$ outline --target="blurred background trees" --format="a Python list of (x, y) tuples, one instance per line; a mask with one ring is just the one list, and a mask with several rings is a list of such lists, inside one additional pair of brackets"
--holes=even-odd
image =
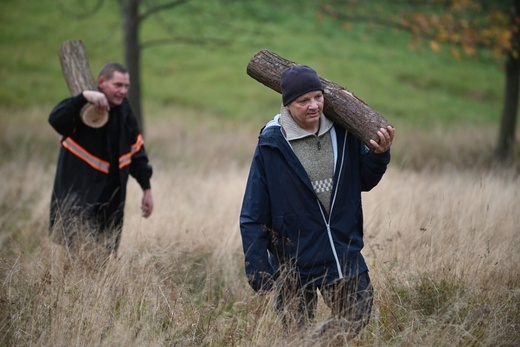
[(505, 77), (503, 102), (496, 148), (498, 159), (505, 160), (510, 159), (515, 139), (515, 134), (520, 88), (520, 0), (499, 1), (485, 0), (384, 0), (376, 1), (348, 0), (321, 0), (318, 16), (329, 16), (342, 22), (347, 30), (355, 23), (368, 23), (406, 31), (412, 34), (412, 40), (408, 48), (412, 49), (425, 40), (433, 51), (439, 51), (443, 45), (447, 45), (455, 59), (466, 59), (476, 57), (479, 50), (491, 51), (498, 64), (503, 64)]

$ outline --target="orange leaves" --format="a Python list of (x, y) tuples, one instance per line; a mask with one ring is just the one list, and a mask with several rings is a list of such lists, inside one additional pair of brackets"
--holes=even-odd
[(439, 43), (433, 40), (432, 39), (429, 43), (430, 49), (435, 52), (439, 52), (441, 48), (440, 47)]
[(352, 29), (352, 23), (348, 22), (346, 22), (342, 24), (343, 29), (347, 31)]
[(452, 0), (450, 10), (453, 11), (477, 10), (480, 10), (480, 5), (477, 1), (471, 0)]
[(474, 45), (464, 44), (462, 45), (463, 51), (464, 51), (466, 55), (470, 57), (475, 56), (476, 52), (476, 47)]
[(504, 52), (511, 50), (511, 43), (513, 38), (512, 34), (518, 27), (520, 21), (513, 26), (508, 25), (509, 13), (505, 12), (504, 7), (488, 7), (484, 10), (481, 5), (481, 2), (474, 0), (451, 0), (449, 9), (444, 10), (442, 14), (438, 15), (438, 19), (432, 20), (431, 24), (436, 26), (435, 40), (448, 43), (458, 47), (452, 46), (450, 52), (456, 59), (460, 59), (462, 53), (467, 56), (475, 56), (478, 49), (486, 48), (491, 50), (496, 58), (500, 58)]
[(461, 59), (461, 55), (460, 51), (456, 48), (452, 46), (450, 50), (451, 55), (456, 59), (459, 60)]
[(377, 5), (367, 1), (342, 0), (343, 8), (334, 0), (322, 0), (321, 8), (327, 15), (342, 21), (344, 27), (347, 31), (355, 22), (363, 22), (395, 28), (410, 32), (412, 36), (411, 49), (417, 49), (423, 40), (428, 43), (429, 48), (435, 52), (441, 52), (443, 45), (449, 45), (451, 55), (456, 59), (460, 59), (464, 56), (474, 57), (480, 49), (489, 49), (497, 59), (502, 57), (505, 53), (520, 49), (520, 15), (511, 19), (510, 8), (502, 3), (498, 2), (483, 2), (479, 0), (425, 0), (421, 2), (413, 1), (383, 1)]
[(506, 49), (510, 49), (511, 48), (511, 44), (512, 32), (508, 30), (504, 30), (500, 33), (497, 33), (496, 37), (497, 39), (497, 45), (502, 48)]

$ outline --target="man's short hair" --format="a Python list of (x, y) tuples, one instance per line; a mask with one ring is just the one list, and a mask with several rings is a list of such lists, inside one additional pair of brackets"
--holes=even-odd
[(119, 63), (115, 62), (111, 62), (106, 64), (105, 64), (99, 73), (98, 78), (102, 77), (106, 79), (111, 79), (113, 76), (115, 71), (116, 72), (122, 73), (124, 74), (128, 73), (128, 69), (126, 67)]

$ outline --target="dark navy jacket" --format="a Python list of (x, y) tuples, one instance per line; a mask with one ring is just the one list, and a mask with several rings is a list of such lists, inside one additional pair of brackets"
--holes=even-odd
[(267, 126), (260, 134), (258, 144), (254, 154), (243, 201), (240, 218), (240, 225), (245, 257), (245, 269), (250, 284), (254, 290), (270, 290), (281, 264), (288, 264), (298, 272), (303, 285), (310, 284), (320, 285), (330, 283), (338, 279), (353, 277), (362, 272), (367, 271), (367, 266), (361, 254), (363, 246), (363, 221), (361, 191), (368, 191), (378, 184), (383, 175), (390, 160), (390, 153), (376, 154), (368, 150), (358, 138), (335, 124), (331, 130), (331, 136), (335, 150), (335, 166), (334, 183), (331, 201), (330, 214), (328, 214), (319, 201), (305, 170), (281, 131), (281, 127), (277, 123), (273, 126)]

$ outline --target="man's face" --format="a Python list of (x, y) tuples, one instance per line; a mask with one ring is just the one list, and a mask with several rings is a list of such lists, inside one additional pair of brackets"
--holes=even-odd
[(323, 92), (320, 90), (309, 92), (300, 96), (290, 103), (287, 107), (292, 117), (299, 126), (304, 129), (311, 132), (316, 132), (319, 128), (319, 120), (324, 107), (324, 99)]
[(104, 93), (108, 101), (111, 106), (117, 106), (121, 104), (123, 100), (127, 95), (130, 83), (129, 77), (129, 73), (123, 73), (115, 71), (111, 79), (106, 79), (102, 76), (98, 78), (98, 83), (100, 91)]

